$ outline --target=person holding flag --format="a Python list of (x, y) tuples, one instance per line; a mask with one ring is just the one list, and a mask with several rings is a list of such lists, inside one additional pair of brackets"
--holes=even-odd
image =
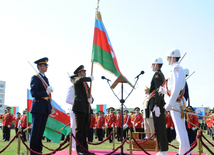
[(91, 116), (91, 109), (90, 105), (93, 101), (93, 98), (89, 95), (90, 93), (89, 88), (86, 82), (90, 82), (94, 80), (94, 76), (86, 77), (86, 70), (85, 70), (83, 65), (80, 65), (74, 72), (78, 77), (75, 78), (73, 83), (75, 96), (74, 101), (73, 107), (72, 109), (75, 115), (76, 127), (76, 138), (82, 146), (82, 147), (79, 144), (76, 144), (76, 148), (77, 154), (82, 155), (88, 154), (84, 151), (83, 146), (87, 151), (88, 149), (88, 145), (86, 140), (86, 136), (88, 132), (90, 126)]
[[(48, 64), (47, 65), (48, 59), (49, 58), (45, 57), (33, 62), (36, 64), (39, 71), (39, 74), (34, 75), (31, 79), (30, 85), (31, 89), (30, 91), (32, 96), (33, 98), (34, 96), (33, 102), (31, 107), (32, 119), (32, 126), (30, 138), (30, 148), (35, 151), (41, 153), (42, 153), (42, 140), (47, 120), (49, 114), (51, 114), (52, 107), (51, 106), (51, 92), (53, 91), (51, 86), (49, 86), (49, 82), (47, 77), (45, 76), (45, 72), (47, 72)], [(36, 155), (35, 153), (31, 152), (31, 155)]]

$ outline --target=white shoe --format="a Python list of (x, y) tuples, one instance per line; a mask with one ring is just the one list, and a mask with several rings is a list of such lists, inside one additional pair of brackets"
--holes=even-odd
[(159, 151), (156, 155), (161, 155)]
[(160, 155), (168, 155), (167, 151), (160, 151)]

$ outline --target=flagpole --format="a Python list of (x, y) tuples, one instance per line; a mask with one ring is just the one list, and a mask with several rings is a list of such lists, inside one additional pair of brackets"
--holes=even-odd
[[(92, 84), (92, 80), (90, 84), (90, 88), (89, 97), (91, 98)], [(93, 76), (93, 66), (94, 62), (92, 60), (91, 71), (91, 76)], [(101, 0), (97, 0), (97, 12), (99, 8), (99, 1)], [(90, 111), (88, 111), (90, 115), (91, 108), (90, 107), (91, 107), (89, 102), (89, 110)]]
[[(90, 92), (89, 97), (90, 98), (91, 98), (92, 84), (92, 80), (90, 84), (90, 89), (89, 94)], [(91, 76), (93, 76), (93, 66), (94, 62), (92, 62), (91, 69)], [(89, 103), (89, 114), (91, 110), (90, 107), (90, 101)]]

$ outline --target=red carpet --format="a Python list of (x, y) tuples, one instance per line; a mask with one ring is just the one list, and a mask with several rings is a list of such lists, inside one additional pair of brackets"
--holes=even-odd
[[(103, 150), (89, 149), (89, 151), (95, 153), (97, 155), (103, 155), (111, 152), (111, 150)], [(69, 150), (62, 150), (64, 151), (60, 151), (56, 153), (54, 154), (56, 155), (69, 155)], [(142, 151), (133, 151), (133, 155), (147, 155)], [(148, 151), (151, 155), (155, 155), (157, 152), (152, 151)], [(168, 155), (174, 155), (177, 153), (175, 152), (168, 152)], [(113, 154), (115, 154), (121, 153), (121, 150), (117, 151)], [(72, 155), (77, 155), (76, 151), (74, 151), (73, 150)], [(129, 151), (123, 151), (123, 153), (129, 154)], [(198, 153), (191, 153), (191, 155), (198, 155)], [(202, 153), (202, 155), (207, 155), (206, 153)]]

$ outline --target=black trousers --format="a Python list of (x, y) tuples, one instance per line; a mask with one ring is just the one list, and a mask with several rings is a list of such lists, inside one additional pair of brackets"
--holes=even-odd
[[(46, 123), (47, 121), (48, 115), (37, 113), (32, 113), (32, 126), (30, 138), (30, 148), (37, 152), (41, 153), (42, 151), (42, 141), (43, 135), (45, 128)], [(37, 155), (35, 154), (31, 152), (31, 155)]]
[(26, 143), (27, 139), (26, 138), (26, 132), (28, 131), (24, 132), (23, 130), (27, 128), (25, 127), (23, 127), (22, 130), (22, 137)]
[(167, 130), (166, 128), (167, 134), (168, 143), (171, 143), (172, 139), (172, 131), (169, 127)]
[(6, 126), (5, 125), (3, 129), (4, 135), (4, 137), (3, 138), (8, 141), (9, 141), (10, 137), (10, 128), (9, 128)]
[(5, 130), (3, 125), (2, 127), (3, 139), (4, 141), (5, 139)]
[[(86, 140), (86, 136), (88, 132), (90, 125), (90, 119), (89, 114), (87, 114), (80, 112), (74, 112), (75, 116), (76, 126), (76, 138), (83, 147), (87, 150), (88, 150), (88, 145)], [(77, 142), (76, 144), (76, 151), (79, 152), (85, 152), (80, 146)]]
[(117, 141), (121, 141), (122, 136), (121, 131), (121, 127), (117, 127), (117, 132), (119, 136), (117, 136)]
[(196, 140), (197, 130), (192, 131), (194, 130), (188, 128), (188, 131), (187, 129), (189, 139), (190, 145)]
[(88, 135), (88, 140), (89, 142), (93, 142), (93, 128), (89, 128)]
[(104, 132), (102, 128), (101, 129), (97, 129), (98, 142), (99, 141), (103, 141), (103, 134), (104, 136), (103, 132)]
[(154, 125), (157, 139), (158, 143), (159, 151), (167, 151), (168, 149), (168, 142), (166, 128), (165, 114), (165, 110), (162, 108), (160, 108), (160, 113), (161, 113), (159, 117), (157, 117), (155, 116), (155, 112), (152, 112), (153, 116)]
[[(107, 137), (110, 135), (113, 130), (113, 128), (107, 128)], [(109, 141), (109, 143), (112, 143), (112, 137), (114, 136), (110, 136)]]
[(123, 131), (123, 135), (124, 139), (128, 136), (128, 132), (130, 128), (129, 127), (124, 130)]
[[(15, 134), (17, 134), (18, 130), (17, 126), (16, 128), (15, 126)], [(18, 138), (18, 135), (15, 137)]]

